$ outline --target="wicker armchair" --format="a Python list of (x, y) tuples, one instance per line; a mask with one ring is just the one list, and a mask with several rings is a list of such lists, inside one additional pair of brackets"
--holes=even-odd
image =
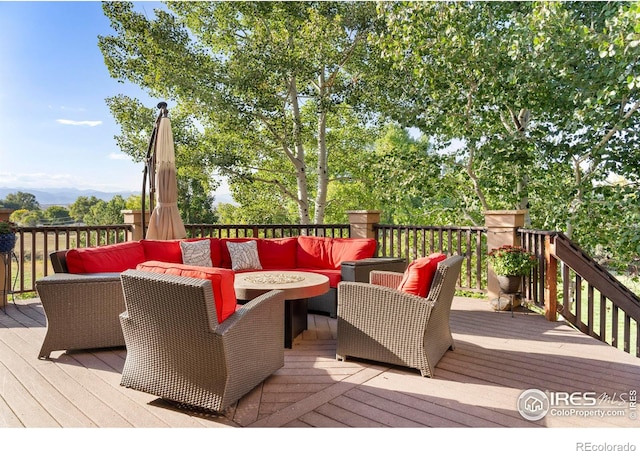
[(242, 306), (222, 323), (217, 323), (211, 281), (128, 269), (121, 276), (127, 311), (119, 315), (127, 350), (121, 382), (122, 386), (149, 393), (180, 404), (220, 412), (243, 396), (284, 365), (284, 299), (281, 291), (271, 291)]
[(348, 356), (419, 369), (423, 377), (433, 377), (435, 366), (448, 349), (453, 349), (454, 344), (449, 325), (449, 315), (457, 281), (461, 268), (463, 256), (452, 256), (439, 263), (429, 292), (426, 298), (405, 293), (395, 289), (401, 281), (403, 274), (383, 271), (375, 271), (370, 274), (370, 283), (341, 282), (338, 286), (337, 360), (345, 360)]

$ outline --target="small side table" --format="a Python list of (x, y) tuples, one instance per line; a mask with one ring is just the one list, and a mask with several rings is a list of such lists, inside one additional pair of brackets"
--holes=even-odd
[[(6, 308), (8, 301), (8, 296), (9, 294), (13, 295), (11, 284), (11, 261), (12, 257), (18, 259), (12, 249), (11, 251), (5, 252), (0, 252), (0, 258), (2, 259), (4, 270), (4, 277), (3, 281), (4, 283), (1, 290), (2, 294), (1, 293), (2, 310), (6, 315)], [(15, 299), (14, 304), (15, 306)]]

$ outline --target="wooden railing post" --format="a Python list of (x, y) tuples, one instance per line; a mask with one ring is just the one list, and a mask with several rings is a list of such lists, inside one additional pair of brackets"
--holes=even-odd
[(356, 210), (352, 211), (347, 211), (350, 227), (350, 234), (351, 238), (371, 238), (375, 239), (375, 232), (373, 226), (379, 223), (381, 212), (377, 210)]
[[(127, 241), (138, 241), (144, 238), (144, 232), (142, 226), (142, 210), (122, 210), (121, 212), (124, 217), (124, 223), (132, 226), (132, 231), (129, 235)], [(145, 224), (149, 224), (150, 212), (146, 211), (145, 220)]]
[[(500, 210), (496, 211), (485, 211), (485, 225), (487, 229), (487, 253), (504, 245), (520, 245), (518, 231), (518, 229), (524, 225), (526, 210)], [(489, 265), (488, 271), (487, 284), (487, 288), (489, 299), (497, 299), (499, 295), (499, 287), (497, 277)]]
[(545, 318), (550, 321), (557, 321), (557, 260), (555, 256), (555, 253), (552, 248), (555, 244), (552, 236), (545, 236), (545, 263), (546, 267), (545, 278), (545, 291), (544, 295), (545, 303), (544, 310)]

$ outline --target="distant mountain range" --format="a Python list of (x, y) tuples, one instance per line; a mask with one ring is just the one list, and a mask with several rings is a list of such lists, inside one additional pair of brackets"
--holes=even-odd
[(38, 190), (29, 188), (14, 188), (0, 187), (0, 199), (4, 199), (9, 194), (13, 194), (19, 192), (29, 193), (35, 196), (42, 209), (52, 205), (67, 206), (75, 202), (77, 198), (82, 196), (89, 197), (94, 196), (99, 199), (106, 201), (111, 200), (114, 196), (119, 195), (126, 199), (131, 195), (140, 195), (141, 192), (128, 191), (116, 192), (105, 192), (94, 190), (83, 190), (72, 188), (54, 188), (42, 190)]
[[(0, 187), (0, 199), (4, 199), (9, 194), (13, 194), (19, 192), (29, 193), (34, 195), (41, 208), (45, 209), (52, 205), (67, 206), (75, 202), (77, 198), (82, 196), (89, 197), (94, 196), (99, 199), (106, 201), (110, 200), (116, 195), (121, 195), (125, 200), (131, 195), (141, 195), (141, 191), (104, 192), (95, 190), (83, 190), (72, 188), (54, 188), (43, 190), (39, 190), (28, 188), (14, 188)], [(234, 203), (232, 196), (228, 193), (216, 193), (214, 204), (223, 203)]]

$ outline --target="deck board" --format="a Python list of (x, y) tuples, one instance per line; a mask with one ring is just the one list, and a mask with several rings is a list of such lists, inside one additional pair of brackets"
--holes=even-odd
[(8, 304), (5, 314), (0, 311), (0, 427), (7, 428), (306, 428), (546, 428), (639, 427), (640, 422), (626, 417), (587, 418), (576, 416), (549, 416), (534, 422), (523, 419), (516, 409), (516, 399), (528, 388), (562, 392), (586, 392), (618, 396), (640, 386), (640, 360), (578, 332), (563, 322), (550, 322), (534, 313), (493, 312), (485, 300), (454, 298), (451, 320), (456, 349), (446, 353), (437, 366), (434, 379), (424, 378), (415, 370), (355, 359), (342, 362), (335, 359), (337, 321), (326, 316), (309, 314), (309, 326), (285, 352), (285, 365), (226, 411), (218, 414), (186, 410), (151, 395), (120, 387), (119, 382), (126, 355), (124, 348), (71, 352), (55, 351), (48, 360), (38, 360), (37, 355), (44, 337), (46, 320), (38, 298)]

